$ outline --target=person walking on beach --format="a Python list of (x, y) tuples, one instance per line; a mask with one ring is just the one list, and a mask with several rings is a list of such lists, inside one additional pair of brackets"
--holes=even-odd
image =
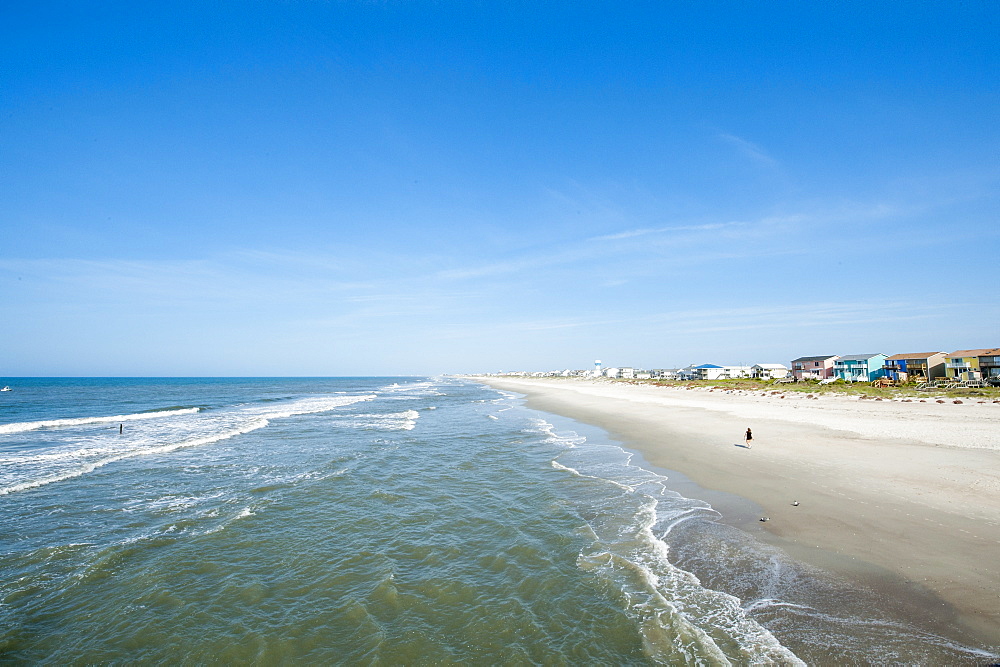
[(748, 427), (745, 434), (745, 442), (747, 449), (752, 448), (751, 442), (753, 438), (751, 429)]

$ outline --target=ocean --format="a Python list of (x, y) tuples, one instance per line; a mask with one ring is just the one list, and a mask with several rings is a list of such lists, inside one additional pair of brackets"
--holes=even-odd
[(997, 657), (887, 616), (876, 594), (799, 564), (722, 522), (712, 506), (674, 491), (669, 472), (654, 469), (598, 429), (525, 408), (517, 397), (462, 378), (6, 379), (14, 391), (0, 393), (0, 660), (11, 663), (488, 664), (763, 664), (842, 663), (975, 664)]

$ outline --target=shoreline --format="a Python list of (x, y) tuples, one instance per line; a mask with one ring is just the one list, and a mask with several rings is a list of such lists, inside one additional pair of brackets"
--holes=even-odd
[[(919, 627), (934, 627), (934, 631), (995, 650), (1000, 643), (1000, 511), (1000, 404), (881, 402), (826, 396), (820, 399), (756, 392), (642, 386), (580, 380), (487, 378), (469, 378), (496, 388), (526, 395), (526, 406), (597, 426), (641, 454), (650, 465), (682, 474), (686, 495), (708, 501), (723, 514), (723, 521), (781, 549), (797, 560), (863, 583), (899, 600)], [(742, 434), (749, 425), (755, 434), (753, 449), (743, 447)], [(758, 511), (770, 520), (759, 522)]]

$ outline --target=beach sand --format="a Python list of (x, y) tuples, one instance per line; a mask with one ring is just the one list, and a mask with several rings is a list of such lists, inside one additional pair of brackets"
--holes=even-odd
[[(995, 647), (1000, 644), (1000, 404), (970, 400), (880, 401), (825, 395), (812, 399), (798, 392), (776, 393), (681, 388), (574, 379), (489, 378), (474, 378), (499, 389), (525, 394), (528, 407), (569, 417), (602, 428), (653, 465), (681, 473), (694, 482), (681, 490), (684, 496), (704, 498), (723, 514), (723, 520), (785, 550), (792, 558), (853, 578), (907, 603), (919, 624)], [(745, 448), (742, 436), (748, 426), (754, 430), (753, 449)]]

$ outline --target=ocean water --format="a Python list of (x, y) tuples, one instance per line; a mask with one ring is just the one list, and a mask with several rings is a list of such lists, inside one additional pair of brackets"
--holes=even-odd
[(872, 594), (800, 565), (721, 522), (711, 506), (671, 491), (669, 476), (651, 469), (596, 429), (524, 408), (515, 396), (456, 378), (224, 379), (24, 379), (0, 396), (0, 661), (18, 663), (81, 663), (582, 664), (764, 664), (841, 663), (978, 664), (996, 657), (886, 616)]

